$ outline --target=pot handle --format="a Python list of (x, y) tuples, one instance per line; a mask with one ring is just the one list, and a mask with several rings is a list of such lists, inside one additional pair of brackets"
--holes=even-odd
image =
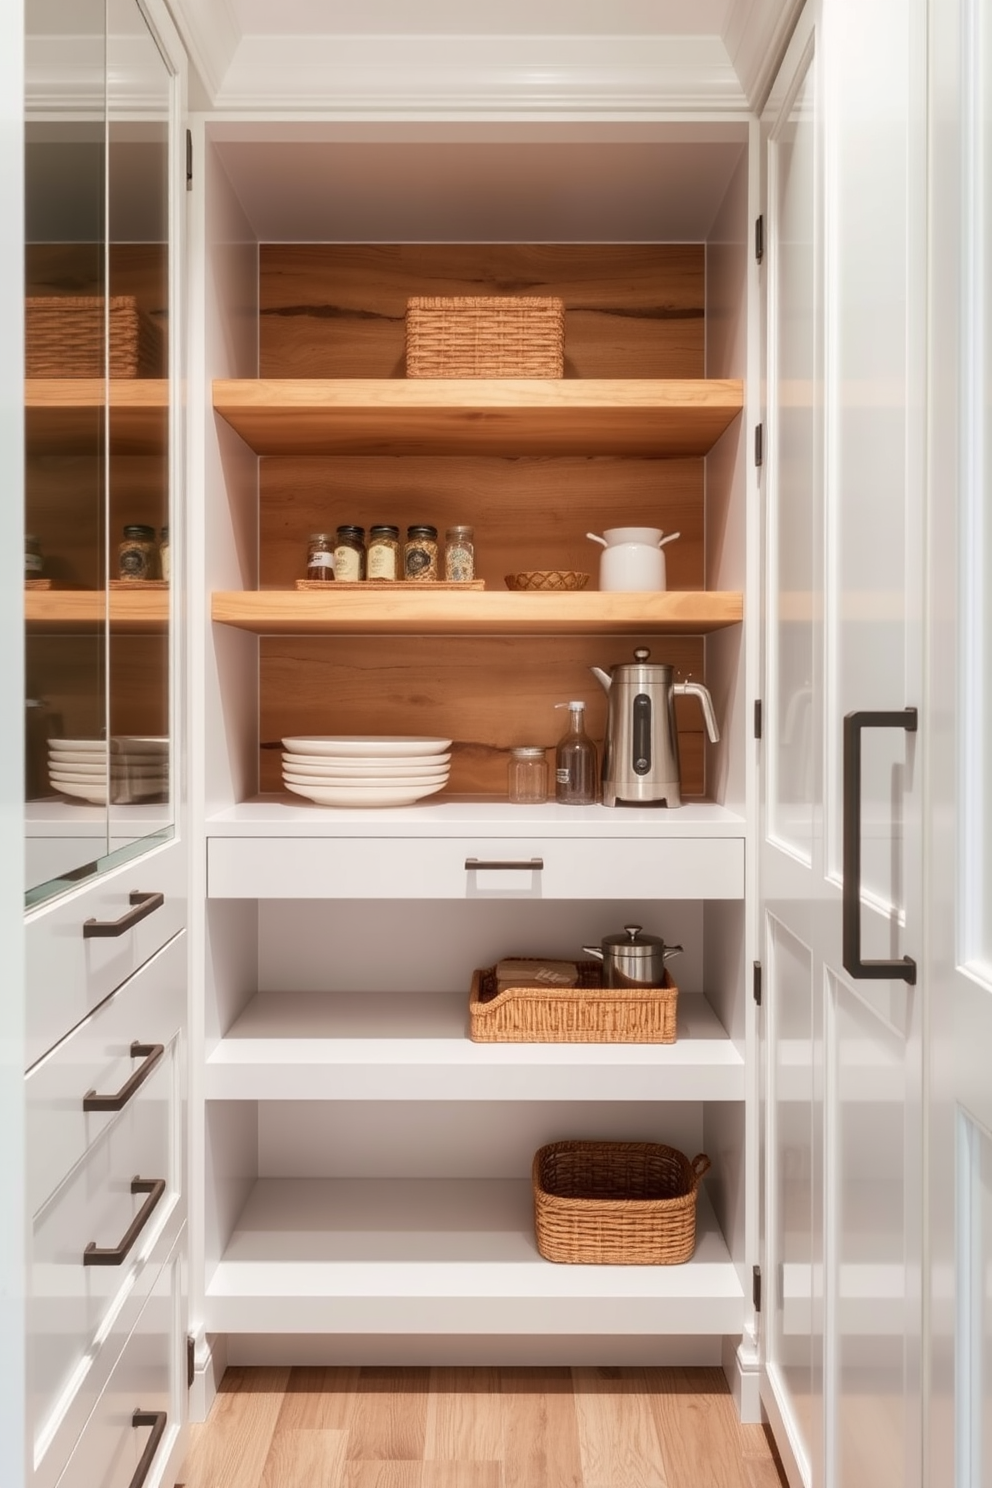
[(675, 945), (673, 946), (666, 946), (663, 951), (663, 960), (666, 961), (670, 957), (682, 953), (684, 949), (681, 945)]
[(597, 946), (583, 946), (582, 949), (585, 953), (594, 957), (602, 961), (604, 960), (604, 953), (601, 947)]
[(601, 536), (590, 532), (586, 534), (587, 538), (601, 545), (605, 548), (609, 547), (607, 541)]
[(691, 1162), (691, 1168), (697, 1183), (698, 1183), (709, 1170), (711, 1166), (711, 1161), (707, 1155), (703, 1154), (698, 1154)]

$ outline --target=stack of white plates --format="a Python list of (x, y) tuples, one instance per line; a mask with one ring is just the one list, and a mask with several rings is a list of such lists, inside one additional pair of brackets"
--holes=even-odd
[(169, 786), (169, 747), (167, 738), (156, 736), (116, 736), (109, 741), (89, 739), (53, 739), (49, 741), (49, 778), (53, 789), (63, 795), (106, 806), (108, 799), (115, 804), (144, 801), (167, 793)]
[(401, 736), (305, 736), (283, 739), (283, 778), (287, 790), (322, 805), (345, 807), (394, 806), (407, 805), (444, 789), (450, 772), (450, 739)]

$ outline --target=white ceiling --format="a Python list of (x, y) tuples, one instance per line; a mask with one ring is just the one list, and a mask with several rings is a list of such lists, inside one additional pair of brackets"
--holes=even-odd
[(361, 0), (360, 6), (353, 0), (227, 0), (242, 35), (502, 35), (722, 35), (733, 0), (416, 0)]

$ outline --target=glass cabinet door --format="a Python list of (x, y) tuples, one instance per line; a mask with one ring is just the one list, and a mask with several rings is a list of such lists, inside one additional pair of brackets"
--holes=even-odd
[(173, 834), (173, 637), (169, 552), (176, 472), (172, 391), (178, 372), (170, 330), (173, 275), (171, 186), (176, 99), (174, 69), (167, 64), (136, 0), (26, 0), (26, 462), (25, 495), (26, 738), (25, 813), (27, 902), (33, 905)]

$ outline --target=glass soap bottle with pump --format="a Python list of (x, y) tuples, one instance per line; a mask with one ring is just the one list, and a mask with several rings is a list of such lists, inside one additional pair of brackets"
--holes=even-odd
[(584, 724), (585, 702), (571, 701), (554, 706), (569, 709), (569, 729), (558, 743), (556, 750), (556, 800), (561, 804), (580, 805), (595, 804), (598, 798), (597, 757), (596, 746), (586, 734)]

